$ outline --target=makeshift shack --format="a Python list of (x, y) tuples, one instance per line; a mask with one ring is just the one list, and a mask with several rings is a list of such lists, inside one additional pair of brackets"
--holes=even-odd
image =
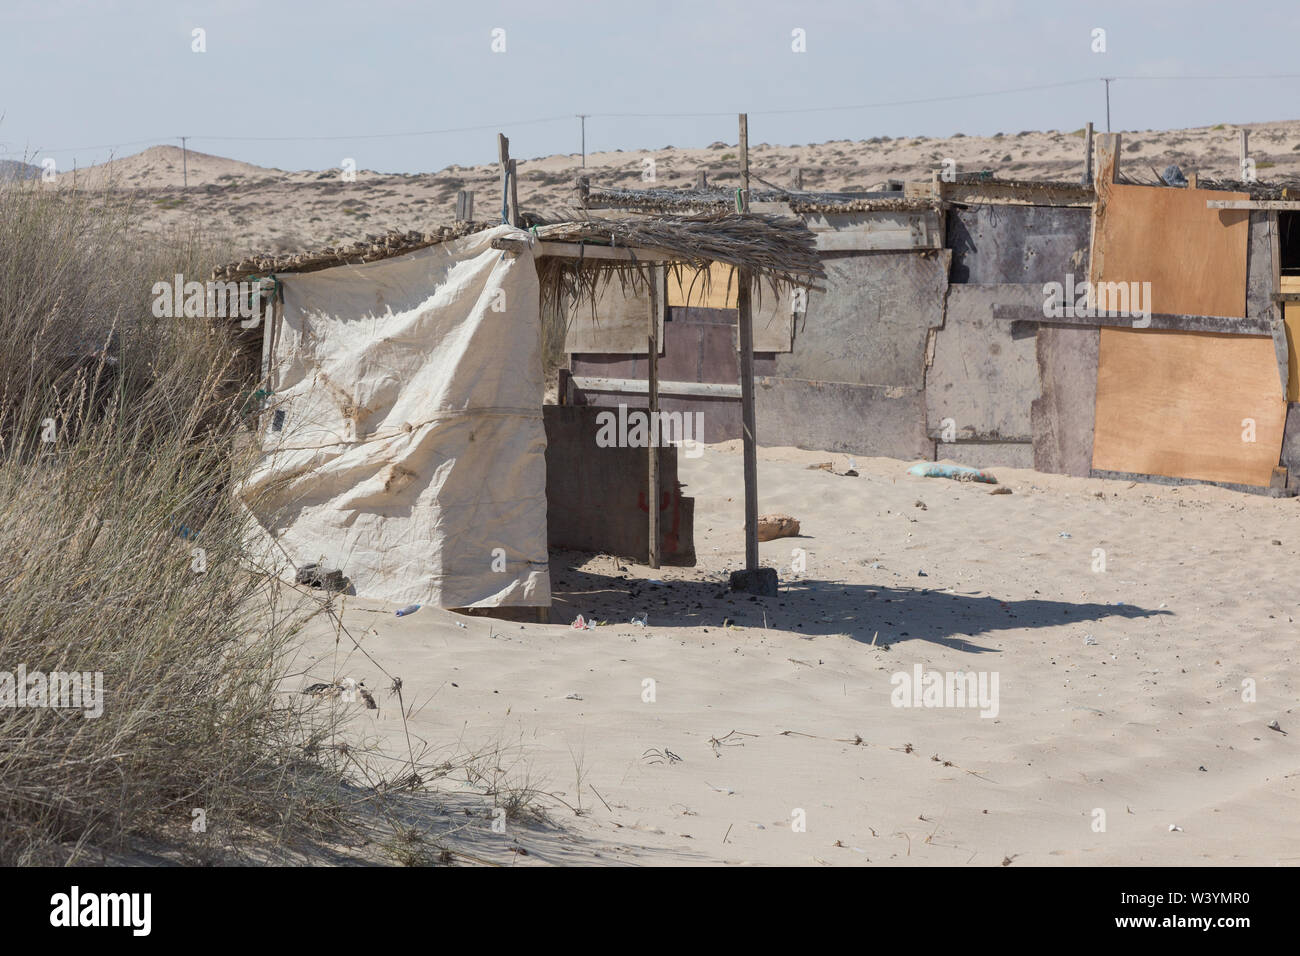
[[(674, 267), (707, 270), (716, 262), (749, 269), (777, 290), (790, 283), (808, 285), (820, 272), (807, 230), (787, 223), (723, 214), (618, 224), (573, 222), (524, 231), (508, 224), (378, 238), (368, 243), (295, 256), (253, 257), (215, 271), (214, 279), (230, 281), (252, 278), (276, 290), (270, 315), (245, 335), (248, 350), (260, 348), (259, 463), (238, 491), (248, 508), (261, 554), (284, 573), (311, 564), (340, 569), (357, 594), (398, 604), (428, 604), (454, 608), (549, 607), (548, 544), (567, 527), (548, 521), (548, 496), (564, 499), (558, 514), (585, 523), (585, 545), (612, 550), (629, 541), (623, 523), (639, 523), (650, 555), (684, 555), (690, 548), (689, 510), (675, 484), (675, 447), (604, 448), (586, 424), (556, 417), (567, 455), (548, 461), (540, 321), (544, 303), (589, 301), (616, 284), (633, 292)], [(570, 486), (601, 466), (625, 476), (634, 458), (642, 462), (626, 480), (582, 485), (588, 495), (586, 515), (574, 508)], [(660, 474), (673, 483), (661, 490)]]
[[(1288, 337), (1298, 323), (1288, 272), (1300, 283), (1300, 203), (1279, 184), (1217, 182), (1175, 186), (1118, 175), (1119, 136), (1100, 137), (1094, 182), (1003, 182), (981, 175), (909, 183), (901, 193), (850, 196), (773, 191), (756, 197), (753, 208), (799, 220), (813, 232), (826, 277), (808, 295), (768, 302), (755, 318), (757, 438), (764, 445), (1020, 468), (1076, 475), (1163, 481), (1204, 481), (1277, 494), (1300, 483), (1300, 392)], [(692, 287), (692, 276), (666, 282), (660, 372), (671, 408), (704, 413), (707, 442), (738, 437), (734, 299), (720, 293), (730, 277), (715, 268), (709, 296)], [(603, 319), (633, 306), (612, 296), (590, 321), (575, 313), (567, 348), (570, 364), (565, 400), (608, 407), (643, 392), (646, 364)], [(635, 191), (589, 188), (581, 195), (593, 217), (623, 217), (721, 208), (730, 198), (719, 191)]]

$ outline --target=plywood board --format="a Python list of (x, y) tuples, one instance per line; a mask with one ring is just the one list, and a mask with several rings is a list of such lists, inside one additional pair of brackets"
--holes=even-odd
[[(650, 311), (649, 291), (644, 284), (634, 288), (630, 283), (623, 285), (612, 275), (600, 289), (594, 308), (589, 301), (569, 306), (565, 348), (566, 353), (648, 354), (648, 319)], [(658, 339), (662, 344), (664, 313), (661, 295), (658, 319)]]
[(1249, 199), (1245, 193), (1116, 184), (1110, 187), (1107, 199), (1098, 202), (1094, 227), (1090, 278), (1093, 283), (1150, 283), (1150, 311), (1160, 313), (1245, 317), (1250, 211), (1207, 209), (1208, 199)]
[[(1267, 486), (1280, 457), (1286, 409), (1278, 376), (1272, 339), (1267, 337), (1204, 333), (1102, 328), (1100, 338), (1092, 469)], [(1253, 442), (1248, 431), (1248, 418), (1253, 424)]]
[[(667, 303), (668, 307), (724, 309), (735, 310), (737, 306), (737, 283), (734, 267), (714, 262), (706, 274), (701, 270), (674, 267), (669, 269), (667, 283)], [(756, 282), (752, 300), (754, 352), (790, 352), (792, 347), (792, 326), (794, 302), (788, 289), (775, 294), (768, 285)]]

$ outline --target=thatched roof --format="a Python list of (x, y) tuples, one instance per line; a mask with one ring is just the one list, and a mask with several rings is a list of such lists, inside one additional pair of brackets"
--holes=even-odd
[(364, 240), (348, 244), (331, 246), (319, 250), (301, 253), (253, 255), (213, 269), (212, 279), (222, 281), (235, 281), (253, 276), (267, 276), (277, 273), (306, 273), (348, 264), (359, 264), (389, 258), (448, 241), (491, 227), (485, 223), (458, 222), (451, 226), (443, 226), (432, 232), (394, 232), (370, 236)]
[[(589, 219), (533, 227), (527, 234), (541, 241), (593, 246), (614, 246), (640, 250), (679, 265), (705, 269), (714, 261), (750, 270), (757, 277), (788, 284), (807, 285), (824, 275), (812, 233), (799, 220), (762, 215), (745, 215), (721, 211), (689, 216), (666, 216), (619, 220)], [(213, 280), (232, 281), (251, 276), (310, 272), (343, 265), (378, 261), (496, 227), (497, 224), (463, 222), (428, 233), (410, 232), (372, 236), (361, 242), (303, 253), (254, 255), (213, 269)], [(633, 253), (627, 260), (589, 258), (582, 263), (587, 270), (619, 271), (640, 266)]]
[[(535, 227), (528, 234), (540, 242), (577, 245), (578, 255), (549, 255), (537, 260), (544, 303), (558, 304), (561, 298), (594, 301), (599, 284), (616, 275), (620, 281), (638, 285), (646, 280), (650, 263), (637, 260), (636, 255), (655, 257), (680, 274), (687, 269), (698, 272), (690, 281), (709, 286), (709, 266), (718, 263), (749, 271), (755, 279), (776, 291), (783, 286), (815, 287), (816, 280), (826, 277), (813, 234), (801, 220), (787, 217), (719, 211), (687, 216), (651, 216), (623, 219), (588, 219)], [(628, 259), (595, 258), (582, 255), (583, 249), (593, 246), (630, 248)]]

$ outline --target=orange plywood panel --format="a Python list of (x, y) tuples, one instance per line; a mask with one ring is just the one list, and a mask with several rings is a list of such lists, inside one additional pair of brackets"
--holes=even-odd
[(1267, 486), (1280, 457), (1286, 410), (1271, 337), (1212, 333), (1101, 328), (1100, 339), (1093, 455), (1093, 469)]
[(1250, 200), (1246, 193), (1115, 184), (1106, 198), (1099, 202), (1095, 215), (1090, 278), (1095, 283), (1150, 283), (1150, 311), (1157, 313), (1245, 317), (1249, 210), (1207, 209), (1206, 200)]

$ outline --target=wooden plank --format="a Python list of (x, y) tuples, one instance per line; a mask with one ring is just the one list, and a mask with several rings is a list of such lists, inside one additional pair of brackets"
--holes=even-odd
[(1272, 342), (1269, 337), (1103, 328), (1100, 333), (1095, 426), (1092, 468), (1099, 471), (1126, 472), (1251, 485), (1267, 486), (1281, 451), (1286, 406), (1277, 373)]
[[(567, 309), (566, 322), (565, 351), (570, 354), (578, 353), (645, 354), (646, 344), (645, 317), (650, 306), (650, 290), (646, 284), (623, 286), (616, 276), (606, 276), (599, 287), (595, 304), (586, 301), (570, 304)], [(658, 300), (658, 334), (662, 342), (664, 315), (661, 295)]]
[(505, 135), (498, 133), (498, 149), (501, 183), (501, 196), (502, 222), (509, 222), (508, 188), (509, 184), (509, 140)]
[(1099, 282), (1150, 282), (1152, 313), (1244, 317), (1246, 312), (1247, 259), (1249, 212), (1206, 208), (1207, 197), (1214, 195), (1249, 198), (1244, 195), (1200, 190), (1112, 184), (1101, 190), (1095, 216), (1090, 276), (1095, 291)]
[[(659, 381), (658, 392), (663, 395), (676, 395), (711, 398), (715, 397), (740, 398), (741, 389), (739, 384), (722, 383), (704, 383), (673, 381)], [(573, 387), (579, 390), (639, 394), (648, 394), (648, 384), (646, 380), (576, 375), (572, 377)]]
[[(1151, 314), (1149, 326), (1138, 326), (1157, 330), (1209, 332), (1255, 336), (1271, 334), (1272, 325), (1270, 316), (1240, 318), (1199, 315)], [(1017, 322), (1035, 322), (1084, 327), (1099, 327), (1132, 328), (1135, 321), (1144, 323), (1145, 319), (1118, 316), (1066, 315), (1045, 315), (1042, 305), (1016, 305), (1007, 303), (994, 305), (993, 315), (997, 320)]]
[(1300, 345), (1300, 303), (1288, 302), (1284, 304), (1284, 329), (1288, 350), (1286, 395), (1288, 402), (1300, 402), (1300, 354), (1297, 350)]
[(513, 157), (509, 161), (510, 199), (509, 221), (517, 228), (522, 225), (519, 208), (518, 193), (517, 161)]
[(1094, 179), (1093, 167), (1094, 159), (1093, 145), (1094, 133), (1092, 122), (1088, 122), (1085, 127), (1084, 142), (1085, 166), (1081, 184), (1085, 186), (1091, 186)]
[[(1205, 208), (1216, 210), (1256, 210), (1295, 211), (1300, 210), (1300, 201), (1288, 200), (1207, 199)], [(1227, 194), (1231, 195), (1242, 195), (1240, 194)]]
[(1118, 172), (1118, 165), (1121, 146), (1121, 135), (1116, 132), (1096, 135), (1096, 162), (1094, 186), (1100, 200), (1107, 187), (1114, 185)]

